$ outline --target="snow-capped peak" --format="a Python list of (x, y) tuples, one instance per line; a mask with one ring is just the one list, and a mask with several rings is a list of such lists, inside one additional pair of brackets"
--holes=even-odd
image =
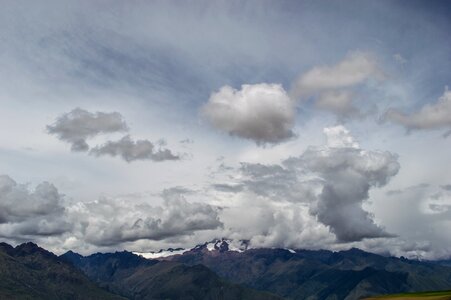
[(242, 252), (246, 251), (249, 247), (248, 241), (238, 240), (234, 240), (222, 238), (223, 239), (216, 239), (209, 242), (201, 246), (201, 247), (205, 247), (208, 251), (215, 251), (224, 252), (229, 251)]
[(217, 252), (221, 253), (231, 251), (239, 252), (243, 252), (249, 249), (249, 242), (244, 240), (234, 240), (222, 238), (223, 239), (215, 239), (209, 242), (202, 244), (196, 246), (190, 249), (177, 248), (177, 249), (170, 248), (165, 250), (160, 250), (157, 252), (133, 252), (134, 254), (139, 255), (145, 258), (150, 259), (161, 259), (170, 257), (176, 255), (181, 255), (187, 252), (194, 251), (194, 252), (198, 251)]
[(134, 254), (139, 255), (147, 259), (155, 259), (167, 257), (175, 255), (180, 255), (190, 250), (190, 249), (177, 248), (177, 249), (170, 248), (165, 250), (162, 249), (157, 252), (133, 252)]

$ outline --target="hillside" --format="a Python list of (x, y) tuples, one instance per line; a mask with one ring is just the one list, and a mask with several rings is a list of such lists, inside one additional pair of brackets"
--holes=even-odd
[(129, 252), (108, 253), (104, 254), (98, 253), (86, 257), (70, 252), (65, 254), (60, 257), (71, 262), (86, 274), (90, 278), (109, 290), (131, 299), (216, 299), (220, 300), (235, 299), (251, 300), (255, 299), (268, 300), (282, 299), (266, 292), (253, 290), (236, 284), (232, 284), (222, 279), (208, 268), (202, 265), (196, 265), (188, 266), (181, 263), (166, 261), (148, 260)]
[(261, 299), (307, 299), (311, 300), (332, 299), (400, 299), (419, 299), (440, 300), (451, 299), (448, 292), (421, 293), (421, 291), (448, 290), (451, 286), (451, 268), (434, 262), (413, 261), (404, 258), (386, 257), (354, 249), (336, 252), (324, 250), (278, 249), (251, 249), (230, 247), (227, 241), (222, 240), (212, 243), (206, 243), (190, 249), (161, 251), (151, 255), (159, 259), (148, 259), (130, 252), (100, 253), (84, 256), (70, 251), (59, 257), (29, 242), (15, 247), (0, 242), (0, 299), (193, 299), (242, 299), (246, 300)]
[(321, 250), (315, 251), (296, 249), (251, 249), (244, 251), (229, 251), (228, 246), (219, 244), (213, 249), (206, 244), (185, 252), (181, 255), (168, 256), (161, 259), (180, 262), (190, 265), (202, 264), (210, 268), (220, 276), (233, 282), (256, 289), (268, 291), (290, 299), (359, 299), (375, 295), (417, 291), (444, 290), (451, 288), (451, 268), (426, 262), (408, 260), (403, 258), (387, 257), (365, 252), (358, 249), (336, 252)]
[(45, 300), (58, 299), (105, 299), (118, 300), (123, 298), (112, 294), (100, 288), (93, 283), (81, 272), (69, 264), (63, 261), (53, 254), (43, 249), (32, 243), (28, 243), (20, 245), (15, 248), (5, 243), (0, 243), (0, 299), (41, 299)]

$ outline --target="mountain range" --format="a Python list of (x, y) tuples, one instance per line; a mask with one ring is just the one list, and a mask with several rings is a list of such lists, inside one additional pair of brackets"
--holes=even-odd
[(125, 251), (112, 253), (96, 253), (86, 257), (71, 251), (58, 257), (32, 243), (27, 243), (13, 247), (4, 243), (0, 243), (0, 299), (264, 299), (361, 299), (374, 295), (451, 289), (451, 268), (448, 261), (422, 261), (377, 255), (354, 248), (344, 251), (257, 248), (251, 250), (245, 241), (239, 242), (222, 239), (199, 245), (191, 249), (171, 249), (139, 254)]

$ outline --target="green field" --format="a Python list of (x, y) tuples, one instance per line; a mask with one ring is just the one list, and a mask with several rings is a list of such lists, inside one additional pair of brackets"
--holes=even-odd
[(399, 300), (406, 299), (404, 300), (413, 299), (420, 299), (441, 300), (451, 300), (451, 290), (446, 290), (448, 291), (433, 291), (427, 292), (409, 293), (405, 293), (388, 295), (384, 295), (368, 298), (365, 300), (388, 299), (395, 299)]

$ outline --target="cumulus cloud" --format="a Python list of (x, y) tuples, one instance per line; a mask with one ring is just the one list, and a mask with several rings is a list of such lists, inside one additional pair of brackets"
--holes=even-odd
[(323, 131), (326, 137), (327, 141), (326, 143), (329, 148), (353, 148), (357, 149), (360, 148), (359, 144), (355, 141), (354, 137), (349, 133), (351, 132), (341, 125), (337, 126), (324, 128)]
[[(367, 151), (360, 149), (350, 136), (346, 136), (347, 130), (340, 126), (335, 128), (324, 129), (329, 138), (328, 147), (310, 148), (300, 156), (296, 158), (291, 158), (285, 161), (286, 165), (309, 170), (317, 174), (323, 181), (323, 186), (316, 202), (310, 209), (311, 213), (317, 216), (318, 220), (328, 226), (335, 235), (339, 241), (345, 242), (358, 241), (365, 238), (386, 237), (390, 236), (380, 227), (376, 225), (371, 214), (362, 209), (362, 203), (369, 198), (369, 190), (373, 187), (379, 187), (385, 185), (391, 177), (398, 173), (399, 167), (397, 156), (389, 152)], [(345, 140), (339, 144), (336, 140), (340, 138)]]
[[(279, 233), (285, 236), (287, 232), (299, 238), (299, 230), (304, 230), (311, 233), (316, 232), (321, 239), (328, 240), (322, 228), (329, 228), (339, 242), (354, 242), (369, 238), (393, 237), (376, 223), (372, 214), (364, 210), (362, 205), (369, 197), (369, 191), (373, 188), (381, 187), (387, 184), (392, 176), (397, 174), (399, 168), (398, 157), (390, 152), (372, 151), (363, 150), (344, 126), (337, 126), (323, 129), (327, 139), (326, 144), (320, 147), (311, 147), (299, 156), (286, 159), (280, 164), (269, 165), (249, 163), (241, 163), (240, 168), (233, 170), (239, 174), (227, 176), (227, 182), (220, 184), (216, 183), (212, 186), (216, 191), (234, 195), (240, 199), (252, 199), (252, 209), (239, 208), (248, 212), (255, 209), (255, 202), (261, 202), (273, 212), (264, 212), (272, 218), (276, 215), (280, 218), (287, 215), (279, 210), (283, 207), (288, 207), (299, 210), (300, 216), (307, 223), (297, 228), (291, 227), (279, 231), (274, 228), (270, 228), (259, 233), (259, 242), (268, 245), (269, 241), (264, 238), (265, 232), (271, 235), (270, 241), (283, 240)], [(312, 221), (305, 212), (309, 214), (316, 221)], [(306, 237), (301, 237), (304, 242)], [(295, 243), (292, 238), (290, 243)], [(278, 224), (273, 225), (278, 228)]]
[(36, 186), (35, 190), (30, 190), (27, 185), (19, 184), (7, 175), (0, 175), (0, 235), (5, 237), (24, 236), (38, 236), (57, 235), (65, 232), (69, 230), (71, 226), (64, 219), (65, 208), (64, 208), (62, 196), (54, 186), (48, 182), (44, 182)]
[(129, 135), (127, 135), (117, 141), (108, 141), (104, 144), (91, 149), (90, 153), (96, 156), (109, 155), (114, 157), (118, 156), (128, 162), (139, 160), (166, 161), (164, 160), (179, 160), (180, 156), (173, 154), (169, 149), (161, 148), (161, 147), (157, 149), (153, 143), (147, 140), (139, 140), (133, 141)]
[(51, 134), (56, 135), (61, 140), (70, 143), (72, 151), (86, 151), (90, 148), (86, 141), (86, 140), (99, 134), (119, 132), (129, 130), (121, 114), (117, 112), (113, 112), (109, 113), (101, 112), (92, 113), (80, 108), (76, 108), (71, 111), (60, 116), (56, 120), (52, 125), (47, 125), (47, 131)]
[(164, 201), (162, 206), (150, 206), (146, 204), (132, 205), (119, 201), (104, 199), (89, 203), (83, 205), (83, 210), (89, 217), (88, 225), (85, 230), (86, 232), (86, 240), (91, 243), (98, 246), (104, 246), (115, 245), (126, 242), (131, 242), (144, 239), (155, 240), (162, 240), (182, 236), (191, 235), (197, 231), (217, 229), (223, 225), (219, 219), (217, 207), (206, 204), (186, 201), (182, 193), (175, 191), (164, 192)]
[(229, 86), (223, 86), (218, 92), (212, 93), (208, 101), (202, 108), (202, 113), (213, 126), (229, 134), (252, 140), (259, 145), (267, 143), (279, 143), (294, 136), (292, 129), (295, 122), (296, 106), (299, 99), (306, 101), (312, 98), (317, 109), (328, 111), (336, 115), (341, 119), (347, 119), (365, 116), (354, 104), (354, 92), (352, 88), (371, 79), (382, 79), (383, 75), (374, 56), (367, 52), (356, 51), (350, 53), (341, 61), (337, 64), (332, 66), (317, 66), (306, 72), (297, 78), (292, 85), (290, 96), (280, 84), (244, 84), (239, 91)]
[(294, 103), (280, 84), (270, 84), (263, 83), (251, 85), (243, 85), (239, 91), (229, 86), (223, 86), (219, 91), (212, 94), (207, 102), (202, 108), (202, 113), (214, 127), (229, 134), (254, 141), (259, 145), (267, 143), (278, 143), (288, 139), (294, 136), (293, 129), (296, 110)]
[(97, 247), (117, 246), (123, 243), (144, 240), (160, 241), (160, 240), (181, 238), (192, 235), (198, 231), (212, 230), (220, 228), (224, 225), (219, 218), (219, 208), (208, 204), (188, 201), (184, 196), (193, 192), (185, 188), (177, 187), (165, 190), (160, 194), (162, 203), (158, 205), (150, 205), (145, 201), (137, 199), (131, 203), (129, 199), (118, 197), (102, 197), (98, 200), (85, 202), (74, 199), (66, 200), (51, 183), (45, 182), (39, 184), (32, 190), (26, 185), (16, 183), (10, 176), (2, 175), (0, 179), (0, 236), (14, 241), (31, 240), (56, 240), (60, 245), (68, 242), (73, 247), (81, 247), (81, 245), (93, 245)]
[(447, 88), (443, 94), (436, 103), (427, 104), (420, 109), (419, 111), (411, 113), (406, 113), (396, 109), (391, 109), (386, 112), (385, 119), (403, 126), (408, 130), (421, 130), (447, 128), (451, 127), (451, 92)]

